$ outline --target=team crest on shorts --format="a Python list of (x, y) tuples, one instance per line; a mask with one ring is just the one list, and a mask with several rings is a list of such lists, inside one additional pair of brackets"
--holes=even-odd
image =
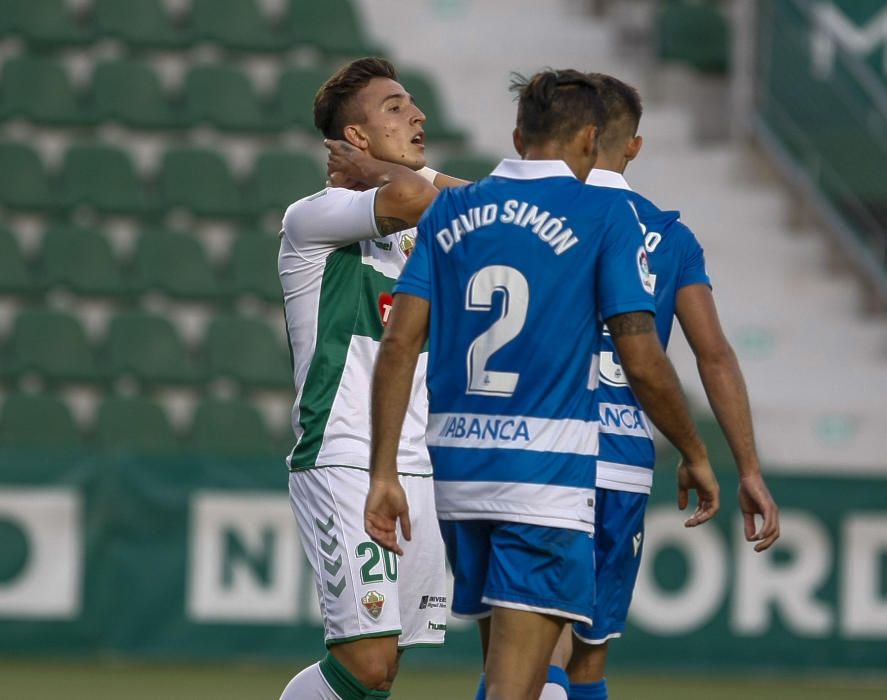
[(385, 599), (384, 596), (376, 591), (371, 591), (362, 597), (361, 601), (363, 605), (369, 613), (374, 619), (378, 619), (382, 611)]

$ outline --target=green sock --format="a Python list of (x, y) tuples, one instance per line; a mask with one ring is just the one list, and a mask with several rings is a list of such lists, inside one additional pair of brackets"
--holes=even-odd
[(344, 700), (383, 700), (390, 697), (390, 691), (371, 690), (367, 688), (340, 662), (332, 655), (328, 653), (320, 663), (320, 669), (324, 677), (336, 693)]

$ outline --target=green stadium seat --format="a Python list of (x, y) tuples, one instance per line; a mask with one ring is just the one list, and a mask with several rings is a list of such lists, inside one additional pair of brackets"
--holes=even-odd
[(150, 383), (189, 383), (195, 379), (196, 375), (184, 344), (170, 321), (164, 317), (140, 312), (123, 312), (114, 316), (109, 325), (107, 340), (103, 350), (104, 366), (113, 378), (128, 376)]
[(240, 193), (223, 157), (217, 152), (199, 148), (180, 148), (167, 151), (163, 159), (159, 184), (159, 197), (165, 208), (184, 207), (201, 216), (233, 217), (241, 212)]
[(82, 295), (113, 296), (125, 294), (126, 288), (108, 239), (96, 230), (57, 225), (46, 231), (41, 252), (41, 280), (47, 287), (62, 286)]
[(268, 110), (261, 104), (250, 81), (244, 73), (238, 70), (218, 65), (213, 66), (205, 65), (193, 68), (187, 75), (184, 94), (183, 117), (189, 124), (208, 123), (221, 129), (231, 131), (261, 131), (273, 126)]
[(72, 15), (65, 0), (14, 0), (11, 6), (13, 27), (30, 43), (42, 47), (51, 47), (86, 44), (92, 41), (93, 35), (78, 18)]
[(148, 65), (130, 60), (108, 61), (96, 65), (92, 81), (92, 93), (93, 107), (97, 121), (117, 121), (125, 125), (140, 129), (170, 129), (179, 126), (180, 122), (165, 94), (158, 77)]
[(439, 166), (439, 170), (448, 175), (472, 181), (477, 181), (489, 175), (495, 168), (499, 164), (497, 160), (481, 156), (475, 156), (467, 155), (452, 156), (443, 161)]
[(56, 202), (51, 192), (50, 182), (43, 164), (36, 150), (24, 143), (0, 142), (0, 202), (14, 209), (50, 209), (56, 206)]
[(92, 381), (98, 378), (92, 351), (81, 326), (76, 318), (62, 312), (43, 309), (22, 311), (16, 318), (0, 364), (0, 373), (13, 377), (33, 372), (50, 381)]
[(729, 66), (730, 43), (728, 22), (718, 3), (687, 0), (667, 0), (661, 7), (657, 20), (658, 53), (661, 60), (687, 63), (704, 73), (725, 74)]
[(60, 64), (51, 59), (25, 56), (9, 58), (3, 65), (2, 78), (2, 90), (0, 94), (0, 113), (4, 118), (17, 117), (24, 118), (36, 123), (54, 125), (75, 125), (88, 122), (87, 116), (81, 106), (67, 74)]
[(230, 291), (236, 294), (244, 294), (255, 295), (264, 300), (271, 302), (282, 302), (282, 291), (277, 271), (277, 260), (280, 244), (278, 237), (261, 234), (239, 236), (233, 244), (229, 260), (227, 272), (224, 276)]
[(7, 448), (47, 449), (78, 448), (82, 446), (83, 440), (77, 428), (67, 405), (53, 396), (40, 395), (13, 394), (6, 398), (0, 418), (0, 447)]
[(360, 21), (350, 0), (324, 0), (320, 1), (290, 0), (288, 7), (288, 25), (290, 41), (297, 43), (313, 45), (322, 51), (331, 54), (349, 56), (383, 55), (384, 51), (366, 38)]
[(35, 290), (29, 269), (20, 249), (17, 241), (13, 234), (7, 229), (0, 227), (0, 294), (27, 294)]
[(131, 277), (132, 289), (142, 292), (154, 290), (164, 292), (174, 297), (202, 299), (216, 297), (219, 293), (219, 286), (201, 243), (195, 238), (188, 235), (162, 230), (145, 230), (140, 237), (133, 262)]
[(277, 338), (266, 324), (258, 319), (224, 315), (216, 317), (211, 323), (203, 346), (209, 371), (214, 377), (227, 377), (248, 385), (283, 388), (292, 386), (292, 373), (286, 352)]
[(240, 400), (232, 399), (227, 400), (205, 399), (198, 404), (195, 410), (190, 439), (190, 445), (199, 452), (217, 455), (248, 455), (271, 454), (276, 452), (276, 444), (260, 412), (251, 404)]
[(66, 152), (59, 180), (60, 200), (65, 206), (88, 205), (104, 212), (130, 214), (143, 214), (147, 208), (145, 191), (126, 152), (110, 146), (75, 144)]
[(245, 194), (246, 206), (258, 213), (272, 210), (282, 215), (286, 208), (295, 201), (323, 189), (326, 175), (315, 160), (306, 154), (275, 151), (260, 153), (255, 162), (252, 175)]
[(192, 40), (190, 34), (177, 26), (167, 14), (164, 9), (162, 0), (96, 0), (94, 12), (98, 35), (105, 37), (119, 39), (129, 46), (140, 48), (172, 49), (184, 47), (190, 44)]
[(289, 48), (284, 36), (280, 32), (276, 32), (269, 22), (262, 15), (254, 0), (194, 0), (191, 9), (191, 20), (196, 38), (216, 42), (227, 48), (258, 52), (276, 51)]
[(13, 34), (15, 29), (14, 15), (16, 0), (0, 0), (0, 37), (6, 37)]
[(128, 398), (113, 397), (104, 399), (97, 412), (95, 437), (97, 446), (106, 450), (145, 453), (172, 452), (178, 449), (179, 445), (168, 418), (162, 406), (151, 399), (140, 397)]
[(422, 110), (426, 117), (426, 121), (423, 128), (428, 138), (451, 142), (462, 142), (465, 138), (464, 132), (448, 124), (436, 89), (428, 76), (418, 71), (405, 70), (398, 73), (400, 82), (411, 95), (418, 107)]
[(304, 68), (292, 67), (284, 70), (279, 77), (276, 93), (275, 102), (276, 112), (282, 125), (287, 126), (292, 125), (316, 133), (313, 115), (313, 100), (318, 89), (335, 70), (331, 68)]

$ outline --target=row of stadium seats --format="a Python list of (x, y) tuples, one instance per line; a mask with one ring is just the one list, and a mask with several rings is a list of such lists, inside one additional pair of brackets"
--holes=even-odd
[(723, 4), (718, 0), (666, 0), (659, 4), (656, 25), (658, 55), (661, 60), (668, 62), (684, 63), (703, 73), (714, 74), (724, 74), (728, 71), (730, 48), (729, 23), (724, 13)]
[(262, 153), (256, 158), (251, 175), (242, 183), (235, 179), (222, 155), (217, 151), (195, 147), (169, 148), (164, 155), (156, 182), (148, 184), (140, 180), (132, 161), (126, 151), (102, 144), (75, 144), (68, 149), (59, 172), (53, 176), (48, 172), (37, 151), (23, 142), (0, 142), (0, 202), (10, 208), (51, 212), (79, 206), (90, 206), (101, 212), (139, 216), (183, 207), (200, 216), (235, 217), (254, 215), (273, 210), (281, 213), (290, 203), (323, 187), (325, 177), (318, 163), (303, 153), (272, 151)]
[(15, 387), (25, 375), (35, 375), (51, 385), (73, 383), (104, 384), (122, 379), (133, 379), (144, 384), (190, 385), (216, 379), (230, 379), (245, 387), (292, 388), (292, 372), (287, 352), (279, 338), (266, 323), (256, 318), (227, 314), (212, 317), (200, 348), (194, 353), (190, 352), (170, 321), (163, 316), (135, 311), (120, 312), (111, 318), (104, 341), (97, 347), (93, 347), (77, 317), (61, 311), (40, 308), (23, 310), (16, 316), (6, 342), (0, 349), (0, 383)]
[[(82, 92), (76, 91), (60, 62), (45, 57), (23, 56), (10, 58), (4, 61), (0, 86), (0, 119), (22, 118), (38, 124), (57, 126), (91, 126), (102, 123), (117, 122), (132, 128), (170, 130), (188, 128), (206, 124), (230, 132), (260, 133), (296, 127), (314, 133), (312, 106), (316, 91), (335, 67), (287, 67), (280, 73), (274, 93), (268, 100), (260, 98), (246, 73), (224, 64), (195, 65), (188, 71), (180, 95), (167, 95), (158, 76), (149, 63), (132, 60), (101, 61), (95, 65), (89, 88)], [(430, 138), (452, 141), (464, 137), (461, 132), (446, 124), (435, 88), (425, 75), (416, 71), (404, 71), (400, 79), (427, 115), (426, 130)]]
[(187, 48), (202, 42), (210, 42), (228, 49), (255, 52), (278, 52), (305, 46), (330, 54), (353, 55), (379, 54), (381, 49), (366, 38), (350, 0), (288, 0), (283, 17), (277, 19), (264, 16), (255, 0), (191, 0), (188, 12), (175, 16), (167, 13), (162, 0), (93, 0), (80, 12), (72, 12), (65, 0), (0, 0), (0, 36), (20, 36), (38, 49), (86, 45), (102, 39), (120, 40), (133, 47), (170, 50)]
[(125, 297), (151, 292), (160, 292), (175, 298), (223, 301), (247, 294), (272, 303), (281, 303), (281, 289), (276, 269), (279, 242), (277, 237), (259, 233), (246, 234), (235, 237), (225, 263), (213, 267), (199, 240), (193, 236), (161, 229), (142, 231), (131, 260), (121, 261), (115, 255), (107, 237), (95, 229), (55, 223), (46, 230), (40, 248), (31, 260), (26, 259), (12, 233), (0, 227), (0, 294), (39, 295), (50, 289), (62, 288), (82, 296), (105, 297)]
[[(199, 216), (234, 218), (255, 216), (270, 211), (281, 215), (289, 204), (322, 188), (325, 181), (323, 170), (312, 157), (300, 152), (267, 151), (257, 154), (250, 175), (242, 182), (236, 180), (225, 159), (218, 151), (194, 147), (170, 147), (163, 156), (158, 176), (150, 183), (141, 180), (127, 151), (109, 145), (78, 143), (67, 148), (58, 174), (48, 172), (38, 152), (24, 142), (0, 142), (0, 203), (13, 209), (58, 212), (81, 206), (92, 207), (103, 213), (148, 216), (182, 207)], [(473, 180), (488, 175), (495, 163), (484, 157), (454, 156), (437, 165), (442, 172)]]
[(67, 405), (61, 400), (51, 395), (13, 394), (7, 397), (0, 412), (0, 448), (60, 449), (95, 448), (108, 451), (129, 450), (141, 453), (161, 453), (191, 449), (204, 453), (220, 455), (277, 455), (282, 458), (293, 442), (289, 432), (279, 438), (273, 434), (260, 412), (250, 403), (235, 399), (203, 399), (195, 407), (189, 429), (180, 434), (175, 431), (162, 405), (146, 397), (106, 397), (99, 406), (92, 429), (85, 431), (79, 430)]

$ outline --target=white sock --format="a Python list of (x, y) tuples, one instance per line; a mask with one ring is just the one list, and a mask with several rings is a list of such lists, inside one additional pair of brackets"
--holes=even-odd
[(561, 685), (557, 683), (546, 683), (540, 696), (540, 700), (568, 700), (567, 690)]
[(540, 700), (568, 700), (569, 696), (569, 681), (565, 670), (555, 665), (550, 665), (548, 670), (547, 681), (540, 695)]
[(281, 695), (279, 700), (343, 700), (340, 696), (334, 692), (326, 681), (320, 669), (320, 663), (318, 662), (302, 671), (291, 679)]

